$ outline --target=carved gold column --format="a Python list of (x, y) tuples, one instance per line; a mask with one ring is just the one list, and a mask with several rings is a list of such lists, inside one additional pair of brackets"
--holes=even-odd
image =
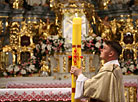
[(53, 70), (53, 72), (60, 72), (60, 62), (59, 57), (56, 53), (54, 56), (54, 57), (56, 60), (57, 65)]
[(83, 72), (86, 72), (86, 58), (87, 57), (83, 56), (82, 61), (82, 68)]
[(127, 86), (126, 88), (125, 86), (125, 91), (124, 96), (125, 94), (125, 102), (137, 102), (137, 97), (136, 99), (137, 95), (137, 88), (133, 86)]
[(66, 66), (67, 65), (66, 56), (63, 56), (63, 72), (66, 72), (67, 69)]
[(93, 61), (95, 54), (95, 53), (94, 51), (91, 57), (90, 55), (89, 62), (89, 68), (90, 72), (95, 72), (95, 70), (96, 70), (94, 66)]

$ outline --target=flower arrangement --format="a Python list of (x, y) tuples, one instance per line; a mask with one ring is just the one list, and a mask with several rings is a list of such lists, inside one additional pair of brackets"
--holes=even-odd
[(55, 53), (56, 52), (60, 52), (61, 53), (68, 50), (70, 48), (71, 48), (70, 44), (68, 43), (66, 39), (60, 36), (56, 35), (57, 36), (50, 36), (45, 39), (41, 38), (40, 39), (40, 43), (36, 45), (36, 49), (39, 50), (42, 55), (46, 55), (47, 54), (51, 55)]
[(125, 74), (137, 74), (138, 68), (138, 64), (136, 60), (128, 59), (129, 60), (124, 60), (126, 61), (122, 60), (120, 62), (120, 66), (122, 70), (122, 73)]
[(24, 76), (32, 74), (35, 72), (37, 72), (37, 70), (35, 66), (36, 62), (36, 57), (32, 56), (31, 59), (27, 60), (29, 61), (21, 64), (11, 65), (10, 65), (7, 67), (3, 73), (3, 76), (6, 76), (4, 77), (9, 76), (17, 76), (15, 75), (19, 76), (17, 75), (21, 76), (20, 75)]
[(93, 36), (85, 36), (85, 38), (86, 39), (82, 40), (82, 51), (86, 51), (94, 53), (92, 52), (96, 52), (95, 53), (99, 52), (102, 47), (103, 43), (103, 41), (101, 37), (99, 36), (95, 36), (97, 35)]
[[(4, 70), (6, 71), (3, 71), (3, 76), (21, 76), (19, 75), (23, 76), (27, 76), (31, 74), (36, 73), (41, 69), (41, 61), (43, 57), (44, 56), (48, 55), (52, 55), (57, 52), (60, 53), (67, 51), (71, 49), (71, 44), (67, 41), (68, 40), (60, 36), (55, 35), (57, 36), (50, 36), (45, 39), (41, 37), (40, 36), (39, 41), (34, 50), (34, 56), (33, 56), (28, 60), (29, 61), (24, 63), (13, 65), (11, 65)], [(94, 35), (96, 36), (86, 36), (85, 38), (82, 42), (82, 51), (84, 51), (95, 52), (95, 53), (99, 52), (102, 46), (103, 41), (102, 41), (101, 37)]]

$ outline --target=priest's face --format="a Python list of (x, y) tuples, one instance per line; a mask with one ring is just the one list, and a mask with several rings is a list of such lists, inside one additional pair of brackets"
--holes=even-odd
[(102, 50), (101, 48), (101, 52), (100, 57), (102, 60), (108, 61), (109, 57), (110, 57), (111, 47), (104, 43), (103, 48)]

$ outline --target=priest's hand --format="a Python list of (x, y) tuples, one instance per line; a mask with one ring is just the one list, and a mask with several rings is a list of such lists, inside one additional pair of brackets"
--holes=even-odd
[(78, 75), (82, 74), (82, 69), (80, 68), (75, 67), (77, 66), (72, 66), (70, 72), (70, 73), (75, 75), (76, 76), (80, 76)]

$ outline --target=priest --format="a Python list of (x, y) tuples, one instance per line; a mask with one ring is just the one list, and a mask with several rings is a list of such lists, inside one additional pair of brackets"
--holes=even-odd
[(101, 50), (100, 58), (105, 62), (103, 66), (102, 66), (97, 74), (98, 75), (96, 75), (90, 79), (89, 79), (82, 74), (82, 70), (74, 66), (71, 67), (71, 69), (70, 73), (75, 75), (76, 77), (77, 75), (76, 86), (75, 95), (75, 99), (88, 98), (90, 102), (125, 102), (124, 93), (123, 77), (118, 60), (119, 57), (122, 52), (122, 48), (120, 44), (118, 42), (114, 41), (105, 41), (102, 49)]

